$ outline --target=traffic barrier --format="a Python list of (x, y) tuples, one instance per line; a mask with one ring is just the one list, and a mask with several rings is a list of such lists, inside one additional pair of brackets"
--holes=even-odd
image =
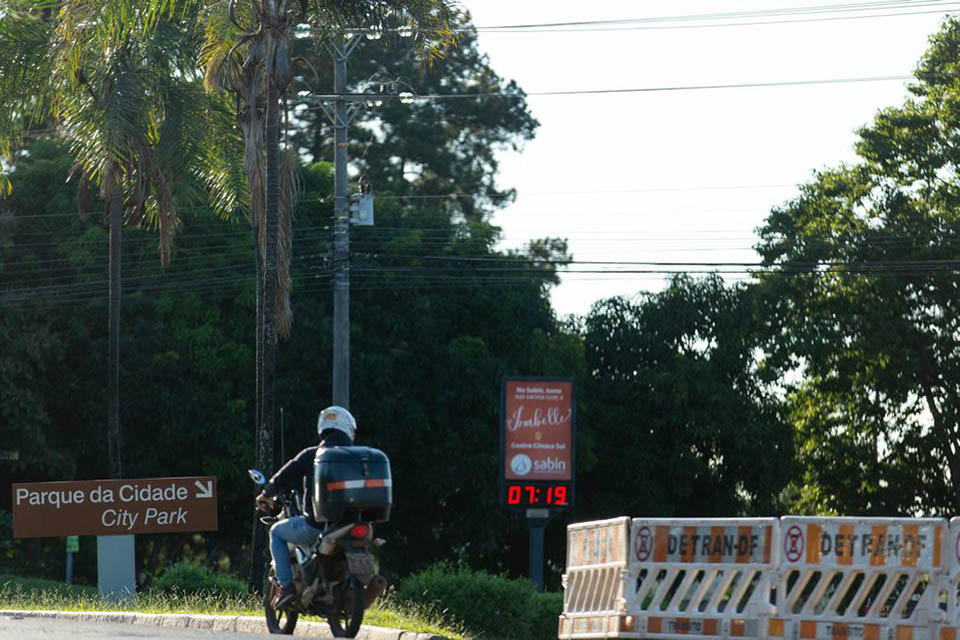
[(949, 567), (945, 581), (945, 591), (943, 598), (945, 604), (947, 621), (940, 635), (940, 640), (960, 640), (960, 600), (960, 518), (956, 517), (950, 520), (947, 537), (944, 545)]
[(946, 521), (930, 518), (909, 519), (784, 517), (780, 522), (783, 554), (777, 591), (782, 599), (777, 605), (777, 613), (771, 624), (770, 636), (806, 640), (936, 640), (940, 627), (946, 620), (946, 612), (940, 608), (945, 572), (944, 542), (947, 532)]
[(634, 586), (628, 599), (627, 612), (633, 619), (632, 631), (645, 638), (682, 638), (711, 640), (734, 637), (765, 637), (766, 621), (773, 612), (770, 601), (773, 572), (777, 557), (777, 519), (634, 519), (631, 524), (632, 542), (630, 581)]
[(949, 522), (932, 518), (824, 518), (791, 516), (778, 519), (618, 519), (569, 525), (564, 607), (559, 624), (560, 639), (617, 638), (648, 638), (652, 640), (712, 640), (741, 637), (780, 640), (960, 640), (960, 517)]
[(626, 606), (628, 591), (627, 576), (630, 520), (626, 517), (568, 526), (567, 567), (563, 577), (564, 591), (564, 610), (559, 620), (559, 637), (563, 639), (582, 638), (595, 638), (638, 637), (627, 630)]
[[(636, 519), (630, 522), (628, 563), (625, 578), (617, 587), (623, 589), (625, 607), (596, 613), (608, 615), (591, 616), (587, 608), (580, 607), (575, 614), (582, 619), (579, 629), (567, 608), (561, 618), (560, 638), (599, 638), (603, 637), (715, 639), (733, 637), (763, 637), (766, 620), (773, 611), (769, 603), (772, 572), (776, 559), (777, 519)], [(574, 528), (570, 526), (570, 541), (574, 539)], [(567, 585), (569, 590), (571, 574), (568, 568)]]

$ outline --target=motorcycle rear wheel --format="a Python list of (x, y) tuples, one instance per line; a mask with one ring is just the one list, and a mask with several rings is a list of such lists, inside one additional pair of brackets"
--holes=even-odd
[(268, 562), (263, 593), (263, 601), (267, 628), (271, 634), (281, 634), (292, 635), (299, 616), (298, 612), (290, 612), (282, 609), (278, 610), (273, 608), (272, 603), (277, 587), (275, 579), (275, 571), (272, 562)]
[(355, 638), (360, 628), (364, 613), (364, 585), (355, 577), (350, 575), (345, 588), (337, 602), (338, 610), (327, 618), (332, 633), (335, 638)]

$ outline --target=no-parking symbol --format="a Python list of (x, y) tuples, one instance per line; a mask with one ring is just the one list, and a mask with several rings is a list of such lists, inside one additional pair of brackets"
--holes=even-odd
[(784, 540), (784, 549), (786, 559), (791, 562), (797, 562), (802, 558), (805, 546), (802, 528), (796, 525), (792, 525), (787, 531)]
[(637, 533), (635, 544), (635, 552), (637, 560), (641, 562), (646, 562), (649, 558), (652, 550), (653, 542), (653, 537), (650, 528), (646, 526), (642, 526)]

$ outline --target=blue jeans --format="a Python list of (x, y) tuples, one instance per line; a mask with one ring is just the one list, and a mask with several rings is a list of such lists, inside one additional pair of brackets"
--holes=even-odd
[(288, 543), (310, 548), (322, 532), (307, 523), (305, 516), (297, 516), (274, 523), (270, 530), (270, 548), (274, 563), (277, 580), (286, 587), (291, 587), (293, 577), (291, 565), (291, 557)]

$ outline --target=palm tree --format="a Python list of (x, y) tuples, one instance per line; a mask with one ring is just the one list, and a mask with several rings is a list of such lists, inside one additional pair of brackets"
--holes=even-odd
[[(217, 197), (211, 200), (222, 212), (236, 208), (236, 187), (246, 178), (254, 237), (257, 286), (256, 464), (263, 470), (272, 469), (274, 429), (273, 383), (278, 333), (289, 332), (290, 320), (287, 296), (291, 214), (296, 202), (296, 156), (290, 149), (281, 168), (279, 145), (280, 102), (293, 78), (291, 43), (293, 25), (307, 23), (323, 34), (343, 25), (381, 25), (390, 13), (399, 12), (418, 24), (418, 41), (428, 49), (453, 39), (446, 25), (453, 0), (302, 0), (295, 5), (286, 0), (256, 0), (238, 5), (236, 0), (7, 0), (0, 7), (0, 148), (9, 154), (20, 135), (38, 122), (53, 121), (74, 152), (81, 177), (99, 184), (111, 221), (110, 417), (108, 435), (112, 474), (120, 475), (119, 382), (119, 244), (124, 213), (128, 221), (151, 226), (159, 232), (161, 260), (167, 260), (177, 226), (174, 186), (184, 173), (200, 178)], [(219, 127), (224, 121), (216, 96), (233, 97), (233, 111), (242, 133), (245, 177), (230, 169), (229, 137)], [(190, 17), (203, 33), (201, 55), (207, 87), (213, 97), (190, 104), (178, 91), (194, 87), (192, 46), (195, 30), (189, 27)], [(256, 529), (254, 558), (263, 556), (262, 530)], [(178, 152), (161, 152), (179, 146)]]
[[(206, 69), (206, 86), (212, 92), (233, 95), (244, 144), (244, 160), (250, 191), (250, 213), (254, 232), (257, 279), (256, 418), (256, 467), (265, 470), (272, 470), (275, 427), (274, 380), (278, 335), (288, 335), (292, 323), (289, 304), (289, 269), (292, 212), (299, 192), (296, 179), (297, 155), (291, 146), (284, 151), (282, 164), (279, 143), (280, 105), (295, 75), (291, 47), (294, 28), (309, 25), (313, 32), (324, 34), (347, 25), (383, 25), (388, 15), (400, 12), (419, 25), (420, 42), (429, 49), (450, 41), (447, 22), (451, 12), (452, 0), (302, 0), (295, 4), (287, 0), (254, 0), (247, 2), (212, 0), (206, 4), (202, 17), (206, 37), (201, 57)], [(259, 586), (265, 551), (265, 534), (255, 521), (251, 585)]]
[[(175, 15), (132, 3), (107, 0), (7, 0), (0, 8), (0, 149), (9, 158), (24, 135), (39, 124), (50, 128), (70, 146), (82, 186), (98, 184), (109, 218), (109, 330), (107, 443), (111, 477), (122, 478), (121, 433), (119, 414), (119, 358), (122, 227), (125, 223), (153, 228), (157, 233), (159, 258), (164, 265), (169, 260), (177, 227), (177, 201), (209, 190), (212, 202), (222, 214), (236, 208), (236, 171), (230, 171), (224, 129), (230, 128), (229, 112), (201, 89), (196, 74), (190, 74), (195, 41)], [(0, 195), (9, 191), (9, 180), (0, 174)]]

